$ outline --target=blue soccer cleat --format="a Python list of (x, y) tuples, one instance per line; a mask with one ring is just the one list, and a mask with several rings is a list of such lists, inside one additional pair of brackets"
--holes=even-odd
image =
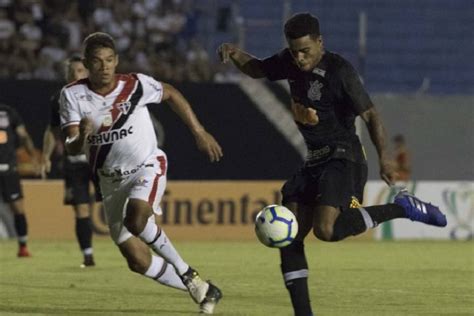
[(441, 227), (445, 227), (447, 224), (446, 216), (440, 211), (438, 207), (429, 203), (424, 202), (420, 200), (414, 196), (409, 194), (406, 190), (402, 190), (395, 196), (394, 203), (401, 206), (405, 209), (407, 218), (411, 220), (421, 222), (430, 225)]

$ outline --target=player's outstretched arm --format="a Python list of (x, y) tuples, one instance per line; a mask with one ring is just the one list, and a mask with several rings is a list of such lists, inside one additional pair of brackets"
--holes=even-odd
[(217, 52), (221, 61), (226, 64), (230, 59), (236, 67), (243, 73), (251, 77), (256, 79), (265, 77), (265, 74), (262, 68), (262, 61), (259, 59), (240, 49), (236, 45), (229, 43), (223, 43), (218, 47)]
[(360, 115), (365, 122), (369, 132), (372, 141), (377, 151), (379, 157), (380, 173), (381, 178), (388, 184), (391, 185), (393, 184), (396, 177), (396, 172), (394, 166), (389, 157), (386, 147), (386, 133), (381, 119), (376, 109), (372, 106), (367, 110)]
[(72, 155), (77, 155), (83, 152), (83, 148), (86, 140), (88, 136), (92, 133), (92, 129), (93, 129), (91, 120), (88, 118), (82, 118), (79, 125), (70, 125), (65, 127), (64, 132), (66, 136), (65, 147), (67, 152)]
[(196, 141), (197, 146), (200, 150), (208, 155), (211, 162), (218, 162), (223, 155), (222, 150), (220, 146), (211, 134), (208, 133), (199, 121), (196, 116), (189, 103), (180, 92), (171, 85), (170, 84), (162, 83), (163, 87), (163, 101), (168, 101), (171, 105), (171, 107), (179, 116), (188, 127), (194, 136)]

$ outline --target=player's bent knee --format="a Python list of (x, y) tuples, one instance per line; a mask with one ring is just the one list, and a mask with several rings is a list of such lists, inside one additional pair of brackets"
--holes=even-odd
[(143, 274), (147, 271), (148, 267), (148, 266), (144, 260), (140, 260), (137, 258), (127, 258), (127, 263), (130, 270), (137, 273), (142, 274)]
[(78, 204), (73, 207), (75, 214), (76, 218), (86, 218), (90, 216), (90, 208), (88, 204)]
[(147, 223), (149, 217), (153, 214), (151, 208), (147, 202), (141, 200), (135, 199), (130, 199), (127, 205), (126, 215), (124, 219), (124, 225), (133, 235), (138, 236), (142, 233)]
[(129, 232), (136, 236), (139, 236), (142, 231), (144, 230), (146, 223), (146, 218), (144, 219), (139, 216), (135, 216), (127, 215), (124, 219), (123, 223)]
[(118, 245), (118, 246), (122, 254), (126, 260), (130, 270), (137, 273), (144, 274), (150, 266), (151, 260), (151, 255), (147, 246), (137, 238), (133, 237), (122, 243)]
[(22, 199), (20, 199), (15, 201), (14, 201), (10, 203), (10, 209), (12, 212), (12, 213), (16, 215), (25, 214), (24, 206), (23, 205)]
[(334, 241), (333, 238), (333, 225), (331, 224), (323, 224), (325, 223), (317, 225), (313, 228), (313, 232), (316, 237), (317, 238), (323, 241)]

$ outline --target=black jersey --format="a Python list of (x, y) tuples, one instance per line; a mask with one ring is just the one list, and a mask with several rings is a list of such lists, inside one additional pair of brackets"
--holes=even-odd
[(9, 106), (0, 104), (0, 173), (14, 171), (16, 168), (16, 150), (19, 144), (16, 131), (16, 127), (23, 125), (23, 121), (19, 115), (14, 109)]
[(303, 72), (296, 65), (289, 49), (284, 49), (279, 53), (263, 60), (263, 69), (268, 79), (272, 81), (285, 79), (289, 82), (292, 98), (306, 107), (310, 107), (316, 109), (319, 119), (319, 123), (313, 126), (296, 123), (306, 142), (308, 149), (315, 149), (340, 143), (352, 144), (360, 142), (355, 132), (355, 117), (372, 107), (372, 103), (356, 71), (349, 62), (339, 55), (326, 51), (317, 67), (311, 72)]

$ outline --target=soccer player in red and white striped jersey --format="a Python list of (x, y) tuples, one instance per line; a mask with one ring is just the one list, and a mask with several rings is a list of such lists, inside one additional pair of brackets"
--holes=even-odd
[[(111, 236), (126, 259), (131, 270), (156, 280), (160, 283), (176, 288), (188, 291), (195, 302), (199, 304), (201, 312), (211, 314), (216, 304), (222, 296), (221, 291), (212, 283), (203, 281), (197, 272), (184, 261), (171, 243), (162, 228), (158, 226), (155, 215), (161, 215), (160, 203), (166, 184), (167, 161), (165, 153), (159, 148), (146, 104), (159, 103), (166, 100), (194, 135), (198, 148), (209, 156), (210, 162), (218, 162), (222, 156), (221, 148), (213, 136), (206, 131), (197, 118), (188, 102), (179, 91), (169, 84), (159, 82), (145, 74), (116, 74), (115, 70), (118, 64), (118, 57), (112, 37), (105, 33), (93, 33), (84, 40), (84, 63), (89, 71), (89, 77), (75, 82), (63, 88), (60, 100), (61, 126), (66, 135), (66, 150), (73, 155), (85, 149), (91, 168), (99, 181)], [(158, 255), (150, 255), (149, 247)]]

